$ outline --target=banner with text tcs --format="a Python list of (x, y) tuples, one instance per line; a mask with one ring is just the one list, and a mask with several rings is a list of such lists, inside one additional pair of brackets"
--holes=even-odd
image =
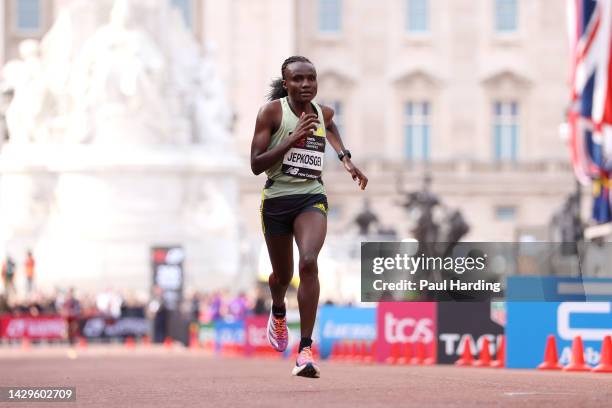
[(426, 356), (439, 364), (453, 364), (459, 357), (468, 343), (474, 357), (481, 351), (485, 338), (489, 340), (490, 353), (495, 353), (501, 341), (505, 322), (505, 308), (503, 302), (442, 303), (427, 302), (379, 303), (377, 315), (377, 357), (378, 361), (384, 361), (391, 353), (393, 344), (397, 343), (404, 344), (409, 343), (414, 345), (419, 342), (425, 345)]
[(393, 344), (398, 343), (402, 344), (409, 343), (415, 344), (418, 342), (424, 343), (427, 357), (435, 356), (437, 348), (436, 340), (437, 334), (437, 304), (432, 302), (393, 302), (389, 303), (379, 303), (377, 309), (377, 360), (381, 362), (390, 356)]

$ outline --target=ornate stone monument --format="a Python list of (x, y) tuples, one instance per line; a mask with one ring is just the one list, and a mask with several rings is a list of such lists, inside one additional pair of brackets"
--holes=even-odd
[(208, 45), (204, 53), (186, 28), (179, 13), (163, 0), (73, 0), (61, 9), (53, 27), (40, 43), (30, 40), (20, 46), (20, 59), (6, 63), (2, 73), (3, 88), (14, 93), (5, 117), (10, 140), (3, 145), (0, 157), (0, 248), (18, 258), (30, 247), (37, 257), (37, 281), (44, 286), (76, 286), (92, 290), (109, 286), (148, 291), (151, 284), (150, 247), (180, 244), (185, 250), (186, 286), (198, 288), (228, 285), (238, 271), (238, 158), (230, 137), (231, 113), (214, 61), (214, 47)]

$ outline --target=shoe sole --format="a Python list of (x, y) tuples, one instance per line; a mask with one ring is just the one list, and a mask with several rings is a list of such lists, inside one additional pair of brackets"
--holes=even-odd
[(320, 371), (317, 367), (310, 363), (305, 364), (307, 365), (301, 366), (295, 366), (292, 371), (292, 375), (308, 378), (320, 378)]

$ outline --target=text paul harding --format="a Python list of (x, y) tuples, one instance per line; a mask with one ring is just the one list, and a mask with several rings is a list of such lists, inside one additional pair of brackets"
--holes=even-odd
[[(415, 256), (397, 254), (393, 257), (377, 257), (372, 259), (372, 273), (380, 275), (387, 271), (407, 273), (412, 276), (417, 272), (442, 271), (451, 271), (459, 275), (473, 271), (483, 271), (486, 267), (486, 255), (477, 257), (430, 257), (423, 255)], [(377, 291), (420, 291), (424, 290), (433, 291), (485, 291), (497, 293), (501, 292), (501, 284), (497, 282), (487, 282), (483, 279), (467, 282), (460, 279), (450, 279), (434, 282), (427, 279), (409, 280), (404, 278), (394, 282), (386, 282), (382, 279), (375, 279), (373, 283), (373, 289)]]

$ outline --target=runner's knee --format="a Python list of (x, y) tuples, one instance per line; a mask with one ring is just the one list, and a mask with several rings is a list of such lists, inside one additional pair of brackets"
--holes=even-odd
[(300, 278), (302, 279), (306, 276), (311, 275), (315, 275), (317, 272), (317, 256), (314, 254), (305, 254), (300, 257), (299, 266)]

